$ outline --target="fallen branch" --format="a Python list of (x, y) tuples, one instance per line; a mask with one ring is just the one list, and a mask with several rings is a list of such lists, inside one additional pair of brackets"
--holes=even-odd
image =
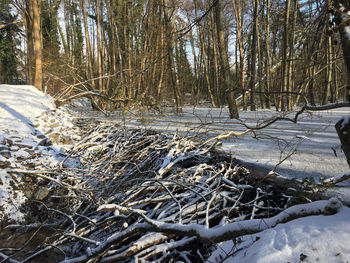
[(327, 179), (322, 182), (322, 185), (325, 186), (329, 187), (344, 181), (350, 179), (350, 172), (337, 176), (333, 177)]

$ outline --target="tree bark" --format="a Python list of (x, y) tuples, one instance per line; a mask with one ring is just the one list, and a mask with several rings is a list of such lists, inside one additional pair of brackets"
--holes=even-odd
[[(209, 72), (208, 63), (206, 62), (207, 56), (205, 49), (205, 46), (203, 34), (201, 26), (198, 27), (199, 33), (199, 40), (201, 49), (202, 57), (205, 73), (205, 78), (207, 86), (207, 88), (210, 98), (211, 103), (213, 107), (217, 107), (216, 101), (215, 100), (213, 91), (212, 86), (210, 81), (210, 77)], [(198, 20), (198, 18), (196, 0), (194, 0), (194, 4), (195, 14), (196, 19)]]
[(266, 20), (265, 27), (265, 45), (266, 51), (265, 66), (266, 82), (266, 86), (265, 103), (266, 108), (270, 109), (271, 105), (270, 98), (270, 94), (267, 94), (270, 92), (271, 88), (271, 82), (270, 78), (271, 74), (271, 66), (270, 47), (270, 0), (266, 0), (266, 15), (265, 22)]
[[(92, 79), (93, 77), (93, 67), (92, 62), (91, 47), (90, 43), (88, 27), (87, 18), (87, 14), (86, 9), (85, 0), (81, 0), (82, 11), (83, 15), (84, 24), (86, 48), (86, 57), (88, 69), (88, 73), (87, 75), (88, 79)], [(91, 81), (93, 82), (91, 84), (93, 89), (95, 89), (95, 81)]]
[(339, 140), (340, 138), (341, 146), (342, 148), (346, 157), (347, 161), (350, 167), (350, 119), (348, 118), (342, 118), (336, 123), (335, 127), (338, 134)]
[(293, 101), (291, 92), (293, 91), (294, 82), (293, 73), (294, 64), (295, 34), (296, 22), (298, 10), (298, 1), (294, 0), (293, 5), (293, 18), (291, 27), (289, 30), (289, 44), (288, 65), (288, 74), (287, 91), (290, 92), (287, 96), (287, 109), (288, 111), (292, 111), (292, 109)]
[(236, 23), (237, 39), (239, 49), (240, 67), (240, 81), (242, 93), (243, 107), (244, 110), (247, 110), (246, 92), (245, 87), (245, 75), (244, 56), (242, 38), (242, 30), (243, 18), (241, 8), (240, 0), (238, 0), (238, 6), (236, 5), (235, 0), (232, 0), (234, 11)]
[(225, 33), (222, 24), (222, 16), (221, 11), (222, 9), (220, 0), (218, 0), (215, 7), (215, 19), (218, 38), (219, 53), (221, 72), (223, 80), (222, 83), (223, 83), (222, 88), (226, 92), (227, 96), (227, 100), (229, 108), (230, 118), (233, 119), (239, 118), (238, 108), (236, 102), (234, 91), (232, 87), (232, 82), (230, 70), (228, 57), (227, 50), (225, 46)]
[(38, 0), (32, 0), (33, 14), (33, 34), (34, 38), (35, 58), (35, 73), (34, 84), (37, 89), (41, 90), (43, 89), (42, 84), (42, 76), (43, 72), (42, 67), (42, 42), (41, 35), (40, 8), (40, 1)]
[[(289, 71), (289, 64), (287, 60), (288, 41), (289, 31), (289, 27), (290, 7), (290, 0), (286, 0), (285, 14), (284, 27), (283, 35), (282, 48), (282, 82), (281, 91), (288, 91), (289, 89), (289, 79), (288, 75)], [(284, 111), (286, 110), (287, 102), (285, 95), (281, 95), (281, 110)]]
[[(160, 27), (159, 37), (158, 46), (158, 50), (160, 50), (160, 57), (163, 58), (164, 58), (165, 54), (165, 46), (164, 44), (165, 34), (164, 30), (165, 31), (162, 21), (161, 10), (159, 13), (158, 20)], [(164, 59), (161, 59), (160, 64), (159, 74), (159, 78), (157, 86), (157, 100), (160, 101), (161, 97), (161, 90), (163, 86), (163, 77), (165, 69), (165, 66)]]
[(101, 31), (101, 27), (100, 8), (100, 1), (98, 0), (95, 1), (96, 7), (96, 26), (97, 30), (96, 34), (97, 38), (97, 57), (98, 75), (99, 79), (98, 84), (99, 91), (103, 93), (103, 81), (101, 77), (102, 75), (102, 50)]
[[(350, 89), (350, 39), (349, 34), (347, 31), (349, 32), (350, 28), (350, 22), (348, 17), (345, 13), (346, 11), (347, 13), (350, 8), (350, 1), (348, 0), (333, 0), (333, 5), (336, 9), (335, 14), (335, 21), (339, 28), (339, 30), (342, 46), (343, 53), (344, 57), (344, 61), (347, 69), (347, 86), (348, 84), (347, 91), (347, 95), (349, 99)], [(347, 17), (347, 19), (344, 18)]]
[(251, 62), (250, 69), (250, 77), (249, 88), (251, 92), (250, 93), (250, 110), (255, 112), (256, 108), (254, 97), (256, 95), (254, 94), (256, 78), (256, 65), (257, 49), (257, 45), (258, 35), (257, 37), (258, 31), (258, 9), (259, 1), (257, 0), (253, 0), (254, 9), (253, 20), (252, 40), (251, 45), (251, 55), (250, 64)]
[(25, 26), (27, 43), (27, 62), (26, 60), (27, 66), (27, 74), (29, 81), (29, 85), (34, 85), (34, 69), (35, 61), (33, 37), (33, 7), (31, 2), (27, 0), (24, 11), (25, 22)]
[[(323, 93), (322, 102), (322, 104), (326, 104), (328, 103), (331, 90), (333, 66), (333, 59), (332, 40), (332, 36), (330, 35), (326, 35), (325, 48), (326, 64), (327, 62), (326, 67), (327, 67), (325, 73), (326, 73), (325, 80), (325, 85)], [(331, 0), (327, 0), (327, 10), (331, 10)], [(330, 31), (331, 27), (329, 23), (327, 23), (326, 26), (326, 31)], [(331, 19), (331, 13), (327, 14), (327, 22), (332, 20)]]
[(177, 76), (175, 71), (175, 67), (173, 49), (173, 39), (171, 31), (172, 26), (170, 25), (172, 24), (171, 17), (169, 17), (168, 12), (168, 3), (165, 2), (167, 1), (163, 1), (164, 6), (163, 10), (165, 23), (165, 25), (166, 45), (167, 49), (168, 67), (170, 76), (170, 79), (174, 96), (176, 113), (178, 114), (182, 113), (182, 110), (180, 94), (178, 89), (178, 85)]

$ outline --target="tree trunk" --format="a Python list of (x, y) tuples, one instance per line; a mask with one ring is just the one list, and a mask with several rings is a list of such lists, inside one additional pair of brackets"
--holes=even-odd
[(43, 89), (42, 84), (42, 73), (43, 75), (42, 66), (42, 42), (41, 35), (40, 8), (40, 1), (38, 0), (32, 0), (33, 14), (33, 33), (34, 37), (35, 59), (35, 73), (34, 84), (37, 89), (41, 90)]
[(251, 49), (251, 57), (250, 61), (251, 65), (250, 66), (250, 79), (249, 88), (251, 92), (250, 93), (250, 107), (251, 111), (255, 111), (256, 110), (255, 99), (254, 101), (255, 96), (254, 91), (255, 91), (256, 73), (256, 67), (257, 47), (257, 43), (258, 35), (257, 37), (258, 31), (258, 8), (259, 2), (258, 0), (254, 0), (254, 11), (252, 36)]
[(235, 2), (235, 0), (232, 0), (234, 11), (236, 23), (237, 39), (239, 49), (240, 67), (240, 80), (242, 96), (243, 104), (243, 110), (247, 110), (246, 92), (245, 87), (245, 75), (244, 56), (242, 38), (242, 32), (243, 16), (242, 16), (240, 0), (238, 0), (238, 8)]
[(96, 7), (96, 26), (97, 32), (96, 30), (97, 52), (97, 56), (98, 76), (99, 77), (98, 84), (98, 89), (102, 92), (103, 92), (103, 88), (102, 75), (102, 52), (101, 33), (101, 25), (100, 20), (101, 22), (100, 15), (100, 1), (98, 0), (95, 1)]
[(223, 83), (222, 87), (224, 91), (227, 95), (227, 100), (229, 108), (230, 118), (233, 119), (239, 118), (239, 115), (234, 92), (232, 85), (234, 83), (232, 82), (227, 51), (225, 44), (225, 33), (222, 24), (222, 16), (221, 11), (222, 9), (220, 0), (218, 0), (215, 7), (215, 19), (218, 38), (219, 54), (221, 71), (221, 75), (223, 80), (222, 83)]
[[(282, 82), (281, 91), (285, 92), (289, 90), (289, 78), (288, 76), (289, 70), (287, 58), (288, 43), (289, 29), (290, 6), (290, 0), (286, 0), (285, 14), (284, 27), (282, 46)], [(281, 97), (281, 110), (285, 112), (287, 104), (286, 96), (282, 94)]]
[(328, 103), (331, 90), (332, 79), (332, 75), (333, 69), (332, 70), (333, 64), (333, 55), (332, 44), (332, 40), (331, 36), (327, 36), (327, 41), (325, 42), (326, 48), (326, 61), (327, 65), (326, 72), (326, 79), (325, 83), (324, 92), (322, 100), (322, 104), (326, 104)]
[(308, 86), (308, 94), (309, 100), (311, 105), (314, 106), (316, 105), (315, 100), (314, 91), (314, 87), (315, 79), (314, 81), (315, 75), (315, 66), (314, 64), (308, 69), (309, 71), (309, 76), (310, 80)]
[(65, 41), (63, 41), (67, 64), (72, 65), (72, 34), (73, 36), (72, 27), (73, 27), (72, 22), (72, 18), (71, 20), (72, 14), (72, 7), (71, 0), (64, 0), (64, 14), (65, 34), (65, 38), (63, 35), (62, 40), (65, 39)]
[(110, 55), (110, 63), (111, 74), (113, 75), (117, 72), (116, 51), (117, 44), (116, 39), (116, 35), (114, 13), (114, 2), (112, 1), (106, 1), (107, 17), (109, 22), (110, 34), (109, 53), (110, 51), (109, 57)]
[[(322, 96), (322, 104), (327, 104), (329, 100), (329, 98), (331, 91), (332, 85), (333, 59), (332, 40), (332, 36), (330, 35), (326, 35), (325, 47), (326, 65), (326, 69), (325, 74), (326, 72), (325, 80), (325, 84)], [(327, 15), (326, 32), (330, 32), (331, 28), (331, 27), (328, 21), (331, 21), (331, 15), (329, 12)], [(331, 10), (331, 0), (327, 0), (326, 6), (327, 10)]]
[(175, 71), (175, 67), (173, 51), (173, 39), (171, 31), (172, 26), (171, 25), (171, 19), (168, 15), (168, 7), (164, 0), (163, 2), (164, 10), (163, 8), (165, 24), (166, 41), (167, 53), (168, 63), (168, 67), (170, 78), (171, 83), (174, 96), (176, 113), (178, 114), (182, 113), (181, 100), (177, 83), (178, 85), (177, 76)]
[[(350, 88), (350, 40), (349, 33), (347, 33), (349, 29), (350, 25), (349, 26), (348, 16), (344, 14), (345, 10), (350, 10), (350, 1), (348, 0), (333, 0), (333, 5), (336, 9), (335, 20), (336, 24), (339, 26), (339, 30), (344, 58), (345, 63), (347, 70), (347, 90), (346, 94), (347, 96), (347, 100), (349, 100)], [(347, 19), (347, 21), (344, 20)]]
[[(193, 106), (196, 106), (198, 102), (195, 95), (196, 95), (199, 88), (198, 85), (199, 76), (198, 75), (198, 67), (197, 56), (195, 47), (195, 43), (193, 34), (192, 29), (189, 32), (189, 37), (192, 55), (193, 57), (193, 65), (195, 78), (195, 82), (192, 86), (192, 98)], [(187, 19), (190, 24), (190, 16), (191, 15), (187, 14)]]
[(336, 123), (335, 127), (337, 131), (341, 144), (341, 146), (347, 159), (347, 161), (350, 167), (350, 119), (348, 118), (342, 118)]
[(24, 13), (25, 21), (25, 25), (27, 44), (27, 74), (30, 85), (34, 85), (34, 81), (35, 73), (34, 75), (35, 56), (34, 51), (33, 22), (33, 7), (32, 2), (27, 1), (26, 4)]
[[(205, 73), (205, 78), (207, 86), (207, 88), (210, 98), (211, 103), (213, 107), (217, 107), (214, 96), (211, 83), (210, 80), (208, 64), (206, 60), (207, 59), (207, 55), (205, 49), (204, 37), (203, 36), (202, 28), (203, 27), (199, 26), (199, 39), (201, 50), (203, 62)], [(198, 21), (197, 9), (196, 0), (194, 0), (195, 16)]]
[(270, 78), (271, 68), (270, 47), (270, 24), (269, 26), (270, 20), (270, 0), (266, 0), (266, 10), (265, 37), (265, 46), (266, 50), (265, 67), (266, 81), (266, 85), (265, 104), (266, 108), (270, 109), (271, 105), (270, 99), (270, 95), (269, 93), (271, 89), (271, 82)]
[[(337, 67), (335, 66), (333, 66), (333, 81), (332, 98), (332, 102), (336, 102), (338, 101), (339, 91), (338, 84)], [(336, 53), (334, 48), (333, 47), (334, 61), (337, 61), (337, 53)]]
[[(82, 11), (84, 23), (85, 36), (86, 52), (86, 57), (88, 70), (88, 74), (87, 75), (88, 79), (92, 79), (93, 77), (93, 69), (91, 52), (91, 48), (89, 34), (87, 19), (87, 14), (86, 9), (85, 0), (81, 0)], [(91, 84), (93, 89), (95, 89), (95, 81), (91, 81), (93, 82)]]
[(257, 47), (258, 65), (257, 75), (258, 77), (258, 82), (259, 96), (261, 110), (265, 108), (264, 100), (263, 79), (263, 51), (261, 45), (262, 47), (262, 40), (258, 33), (257, 35)]
[(214, 77), (214, 86), (216, 91), (218, 104), (217, 106), (219, 106), (223, 104), (225, 104), (226, 98), (225, 99), (225, 94), (220, 88), (220, 84), (219, 67), (218, 56), (217, 35), (215, 31), (216, 31), (214, 27), (215, 27), (215, 21), (213, 16), (211, 16), (211, 24), (212, 28), (211, 33), (213, 41), (213, 49)]
[(164, 57), (165, 55), (165, 46), (164, 44), (165, 34), (164, 30), (165, 31), (162, 21), (162, 16), (160, 11), (159, 18), (160, 31), (159, 34), (159, 39), (158, 43), (160, 52), (160, 57), (162, 58), (160, 62), (160, 67), (159, 78), (157, 86), (157, 100), (160, 101), (161, 97), (161, 91), (163, 84), (163, 77), (165, 69)]
[(292, 26), (289, 33), (290, 39), (289, 44), (288, 65), (288, 74), (287, 91), (289, 92), (287, 95), (287, 109), (288, 111), (292, 111), (293, 99), (291, 92), (293, 91), (294, 82), (293, 73), (294, 60), (295, 32), (296, 23), (298, 7), (298, 1), (294, 0), (293, 7), (293, 19)]

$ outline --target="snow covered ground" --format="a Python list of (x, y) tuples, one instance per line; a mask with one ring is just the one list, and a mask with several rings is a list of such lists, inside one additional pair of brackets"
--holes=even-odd
[[(342, 117), (350, 114), (350, 108), (343, 108), (334, 110), (302, 114), (297, 124), (286, 121), (279, 121), (272, 125), (256, 132), (257, 138), (251, 133), (241, 137), (234, 137), (224, 141), (221, 150), (231, 153), (235, 157), (244, 161), (260, 165), (267, 170), (271, 170), (284, 158), (289, 154), (295, 151), (293, 155), (278, 167), (278, 172), (286, 177), (303, 178), (311, 176), (315, 178), (330, 177), (350, 171), (340, 146), (340, 142), (334, 127), (335, 123)], [(184, 134), (198, 134), (204, 137), (212, 137), (224, 132), (233, 131), (242, 132), (247, 129), (242, 123), (253, 127), (265, 120), (281, 114), (271, 110), (251, 112), (240, 111), (240, 121), (228, 119), (228, 108), (221, 109), (199, 108), (184, 108), (184, 115), (178, 116), (170, 112), (162, 116), (145, 116), (137, 118), (131, 117), (126, 119), (126, 125), (131, 126), (144, 126), (153, 129), (170, 132), (180, 131)], [(115, 115), (109, 118), (120, 121), (120, 117)], [(294, 118), (294, 113), (288, 115)]]
[[(251, 134), (236, 138), (231, 138), (223, 143), (222, 150), (229, 152), (234, 156), (255, 166), (261, 165), (261, 169), (266, 172), (273, 169), (288, 153), (295, 153), (280, 165), (277, 171), (284, 176), (298, 178), (314, 177), (316, 179), (338, 175), (350, 171), (340, 147), (334, 126), (341, 116), (349, 115), (349, 108), (311, 114), (302, 114), (298, 124), (281, 121), (257, 133), (258, 138), (253, 138)], [(348, 245), (350, 241), (350, 209), (344, 206), (339, 213), (329, 216), (312, 216), (291, 221), (254, 235), (244, 236), (237, 248), (231, 241), (223, 243), (208, 262), (221, 262), (215, 260), (227, 258), (226, 262), (350, 262), (350, 249)], [(7, 167), (18, 167), (16, 160), (25, 160), (35, 153), (39, 154), (43, 167), (49, 168), (50, 164), (55, 165), (61, 160), (58, 146), (49, 147), (41, 144), (41, 140), (46, 139), (48, 134), (56, 132), (44, 127), (43, 120), (48, 116), (42, 113), (54, 108), (53, 100), (30, 86), (22, 86), (0, 85), (0, 152), (5, 153), (0, 155), (0, 220), (5, 215), (19, 222), (23, 217), (17, 207), (26, 201), (26, 196), (18, 189), (11, 187), (17, 181), (6, 171)], [(185, 108), (183, 116), (177, 116), (168, 111), (164, 116), (155, 116), (144, 114), (136, 116), (130, 113), (124, 122), (129, 126), (146, 126), (147, 128), (170, 132), (178, 131), (190, 135), (196, 134), (207, 138), (224, 132), (233, 130), (238, 132), (246, 129), (242, 123), (253, 126), (277, 113), (273, 111), (241, 112), (241, 122), (228, 119), (227, 109)], [(57, 111), (53, 114), (68, 126), (73, 124), (70, 117), (63, 117), (64, 112)], [(338, 193), (350, 197), (350, 182), (343, 182)], [(123, 123), (123, 117), (116, 113), (109, 116), (109, 121)], [(236, 254), (230, 256), (234, 248), (238, 249)], [(10, 152), (10, 156), (4, 152)]]
[[(26, 200), (28, 196), (32, 194), (25, 190), (20, 178), (13, 176), (7, 171), (15, 168), (24, 169), (35, 166), (35, 168), (40, 169), (53, 167), (59, 163), (62, 159), (63, 149), (54, 144), (53, 147), (49, 141), (53, 141), (55, 135), (63, 136), (67, 127), (73, 128), (72, 120), (68, 116), (64, 116), (65, 111), (59, 110), (54, 110), (55, 106), (51, 97), (44, 94), (32, 86), (0, 85), (0, 226), (2, 221), (8, 219), (16, 221), (21, 221), (24, 217), (19, 208)], [(35, 194), (40, 194), (41, 188), (39, 188)]]
[(350, 258), (350, 248), (349, 243), (350, 225), (349, 221), (350, 209), (347, 207), (342, 207), (338, 213), (332, 216), (311, 216), (294, 220), (284, 224), (280, 224), (273, 228), (265, 230), (257, 234), (243, 236), (238, 242), (228, 241), (221, 244), (219, 249), (214, 252), (207, 262), (229, 262), (252, 263), (256, 262), (263, 263), (275, 263), (288, 262), (292, 263), (301, 262), (309, 262), (334, 263), (349, 262)]
[[(19, 87), (6, 85), (0, 85), (0, 146), (1, 150), (0, 159), (1, 166), (0, 171), (0, 221), (7, 216), (11, 219), (18, 221), (23, 220), (23, 214), (19, 211), (18, 207), (25, 202), (26, 198), (23, 192), (10, 186), (17, 180), (9, 175), (4, 168), (8, 166), (17, 158), (29, 158), (30, 153), (25, 150), (36, 146), (38, 139), (36, 136), (38, 135), (32, 124), (34, 118), (53, 105), (50, 98), (46, 96), (31, 86), (23, 86)], [(27, 145), (28, 147), (19, 148), (18, 145), (20, 143)]]
[[(342, 108), (327, 111), (304, 113), (299, 116), (297, 124), (287, 121), (278, 121), (272, 125), (258, 131), (254, 134), (250, 133), (241, 137), (232, 137), (224, 141), (218, 149), (228, 153), (240, 160), (249, 168), (260, 171), (266, 174), (278, 165), (276, 170), (278, 174), (288, 178), (307, 179), (311, 178), (317, 182), (322, 178), (326, 179), (346, 173), (350, 170), (340, 146), (340, 142), (334, 126), (339, 119), (350, 114), (350, 108)], [(134, 112), (123, 119), (121, 114), (114, 113), (108, 118), (112, 121), (123, 124), (124, 120), (126, 125), (130, 127), (143, 127), (173, 133), (177, 131), (185, 135), (196, 135), (206, 138), (213, 137), (225, 132), (233, 131), (242, 132), (247, 129), (243, 124), (253, 127), (271, 118), (282, 114), (272, 110), (259, 110), (255, 112), (245, 111), (240, 111), (240, 120), (230, 120), (227, 108), (218, 109), (206, 108), (187, 108), (183, 109), (183, 113), (180, 117), (168, 110), (163, 116), (144, 113), (138, 114)], [(344, 182), (331, 190), (350, 204), (350, 182)], [(296, 113), (291, 113), (286, 116), (293, 118)]]

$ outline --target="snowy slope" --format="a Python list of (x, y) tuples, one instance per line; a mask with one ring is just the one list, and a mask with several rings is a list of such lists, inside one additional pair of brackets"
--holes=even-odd
[(34, 129), (30, 124), (44, 111), (55, 106), (52, 99), (49, 96), (45, 95), (32, 86), (1, 85), (0, 88), (0, 129), (3, 133), (7, 130), (19, 134), (29, 134), (34, 133)]
[[(63, 134), (63, 131), (58, 127), (60, 124), (64, 129), (73, 125), (69, 120), (69, 116), (61, 116), (66, 114), (64, 110), (53, 111), (55, 106), (51, 97), (42, 93), (32, 86), (0, 85), (0, 223), (7, 220), (22, 221), (24, 216), (18, 208), (26, 201), (29, 194), (21, 179), (9, 172), (11, 169), (31, 167), (35, 166), (48, 168), (57, 165), (61, 158), (62, 150), (54, 146), (51, 146), (50, 132)], [(51, 127), (50, 130), (44, 128), (57, 125), (56, 132)]]
[[(30, 149), (30, 147), (35, 147), (38, 143), (37, 132), (33, 126), (33, 121), (44, 111), (53, 106), (52, 99), (42, 93), (32, 86), (24, 86), (0, 85), (0, 147), (1, 151), (0, 158), (2, 165), (0, 169), (0, 221), (8, 218), (17, 221), (23, 220), (23, 214), (19, 211), (18, 207), (25, 202), (26, 198), (23, 192), (11, 185), (18, 183), (18, 179), (9, 175), (4, 168), (10, 166), (14, 159), (19, 158), (30, 158), (30, 153), (25, 149)], [(27, 147), (20, 148), (18, 144), (26, 145)]]

